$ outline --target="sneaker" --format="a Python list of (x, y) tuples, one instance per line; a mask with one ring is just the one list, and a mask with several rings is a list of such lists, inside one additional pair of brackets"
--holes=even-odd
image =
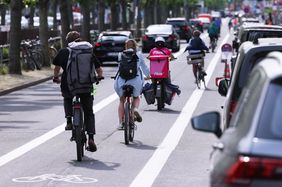
[(73, 128), (72, 122), (67, 122), (66, 127), (65, 125), (65, 130), (68, 131), (68, 130), (72, 130)]
[(206, 76), (208, 74), (204, 71), (203, 70), (203, 75)]
[(122, 122), (119, 126), (118, 124), (117, 130), (124, 130), (124, 124)]
[(142, 118), (138, 111), (136, 109), (134, 112), (134, 120), (138, 122), (142, 122)]
[(88, 142), (88, 147), (86, 147), (86, 150), (92, 152), (93, 152), (97, 151), (97, 147), (93, 139), (89, 139)]

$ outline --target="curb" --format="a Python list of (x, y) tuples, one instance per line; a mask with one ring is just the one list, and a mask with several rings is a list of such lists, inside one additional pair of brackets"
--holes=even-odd
[(0, 92), (0, 96), (2, 96), (10, 93), (16, 91), (26, 88), (42, 83), (52, 79), (53, 77), (54, 76), (50, 76), (39, 80), (28, 83), (23, 84), (19, 86), (18, 86), (8, 89), (1, 91)]

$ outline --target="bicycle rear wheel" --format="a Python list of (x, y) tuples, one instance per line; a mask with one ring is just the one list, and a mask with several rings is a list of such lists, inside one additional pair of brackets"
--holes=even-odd
[(124, 136), (125, 144), (127, 145), (129, 144), (130, 128), (130, 103), (126, 102), (125, 107), (125, 115), (124, 130)]
[(129, 141), (132, 142), (133, 142), (134, 137), (135, 125), (132, 121), (130, 124), (129, 137)]
[(196, 76), (197, 77), (196, 80), (196, 84), (199, 90), (201, 87), (201, 80), (200, 73), (199, 69), (197, 69)]
[(83, 152), (83, 147), (84, 143), (83, 138), (83, 131), (82, 126), (83, 124), (82, 113), (81, 109), (74, 109), (73, 124), (75, 128), (75, 137), (76, 145), (77, 157), (77, 161), (81, 161), (84, 153)]
[(32, 51), (31, 54), (32, 57), (31, 58), (33, 61), (36, 67), (36, 69), (41, 70), (41, 69), (43, 65), (43, 57), (41, 53), (36, 51)]

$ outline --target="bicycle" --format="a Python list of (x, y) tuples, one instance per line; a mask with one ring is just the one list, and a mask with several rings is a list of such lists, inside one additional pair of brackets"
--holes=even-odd
[(210, 46), (213, 53), (217, 45), (217, 39), (214, 37), (212, 37), (210, 42), (212, 43), (210, 45), (212, 46)]
[[(77, 161), (81, 161), (83, 156), (84, 156), (84, 145), (86, 148), (86, 143), (87, 139), (86, 134), (86, 129), (83, 116), (84, 116), (83, 108), (82, 107), (79, 96), (77, 95), (75, 95), (73, 99), (73, 127), (71, 141), (75, 141), (76, 143)], [(103, 77), (100, 78), (99, 77), (96, 83), (97, 84), (99, 84), (100, 79), (101, 80), (105, 78)]]
[(132, 142), (134, 138), (134, 133), (135, 127), (134, 118), (131, 105), (132, 107), (133, 93), (134, 87), (131, 85), (124, 85), (122, 88), (124, 92), (123, 95), (125, 98), (124, 109), (125, 107), (124, 122), (124, 136), (125, 144), (128, 145), (130, 140), (131, 143)]
[(52, 38), (52, 36), (48, 41), (49, 46), (48, 49), (48, 55), (49, 57), (51, 63), (57, 54), (58, 52), (58, 51), (56, 47), (55, 47), (58, 41), (59, 39), (60, 41), (60, 37), (56, 37)]
[(196, 84), (199, 90), (201, 87), (201, 83), (202, 81), (205, 89), (206, 89), (205, 77), (206, 75), (205, 71), (203, 69), (204, 58), (205, 54), (204, 53), (200, 53), (198, 54), (191, 54), (188, 56), (187, 57), (187, 62), (190, 66), (191, 63), (193, 65), (193, 69), (196, 68)]
[(21, 62), (23, 66), (24, 69), (28, 70), (32, 70), (32, 71), (36, 69), (41, 70), (43, 63), (43, 59), (41, 53), (33, 49), (33, 44), (30, 42), (25, 41), (21, 43)]

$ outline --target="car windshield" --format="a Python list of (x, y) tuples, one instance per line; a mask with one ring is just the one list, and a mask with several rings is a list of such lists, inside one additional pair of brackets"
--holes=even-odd
[(169, 25), (163, 26), (159, 25), (155, 25), (153, 26), (149, 26), (147, 29), (147, 34), (171, 34), (172, 32), (171, 26)]
[(128, 39), (128, 37), (123, 35), (105, 35), (101, 37), (101, 41), (106, 41), (110, 40), (119, 41), (124, 41)]
[(282, 79), (274, 81), (270, 84), (263, 106), (260, 117), (259, 124), (256, 135), (258, 138), (269, 139), (277, 139), (281, 140), (282, 138), (282, 114), (281, 116), (282, 110)]

